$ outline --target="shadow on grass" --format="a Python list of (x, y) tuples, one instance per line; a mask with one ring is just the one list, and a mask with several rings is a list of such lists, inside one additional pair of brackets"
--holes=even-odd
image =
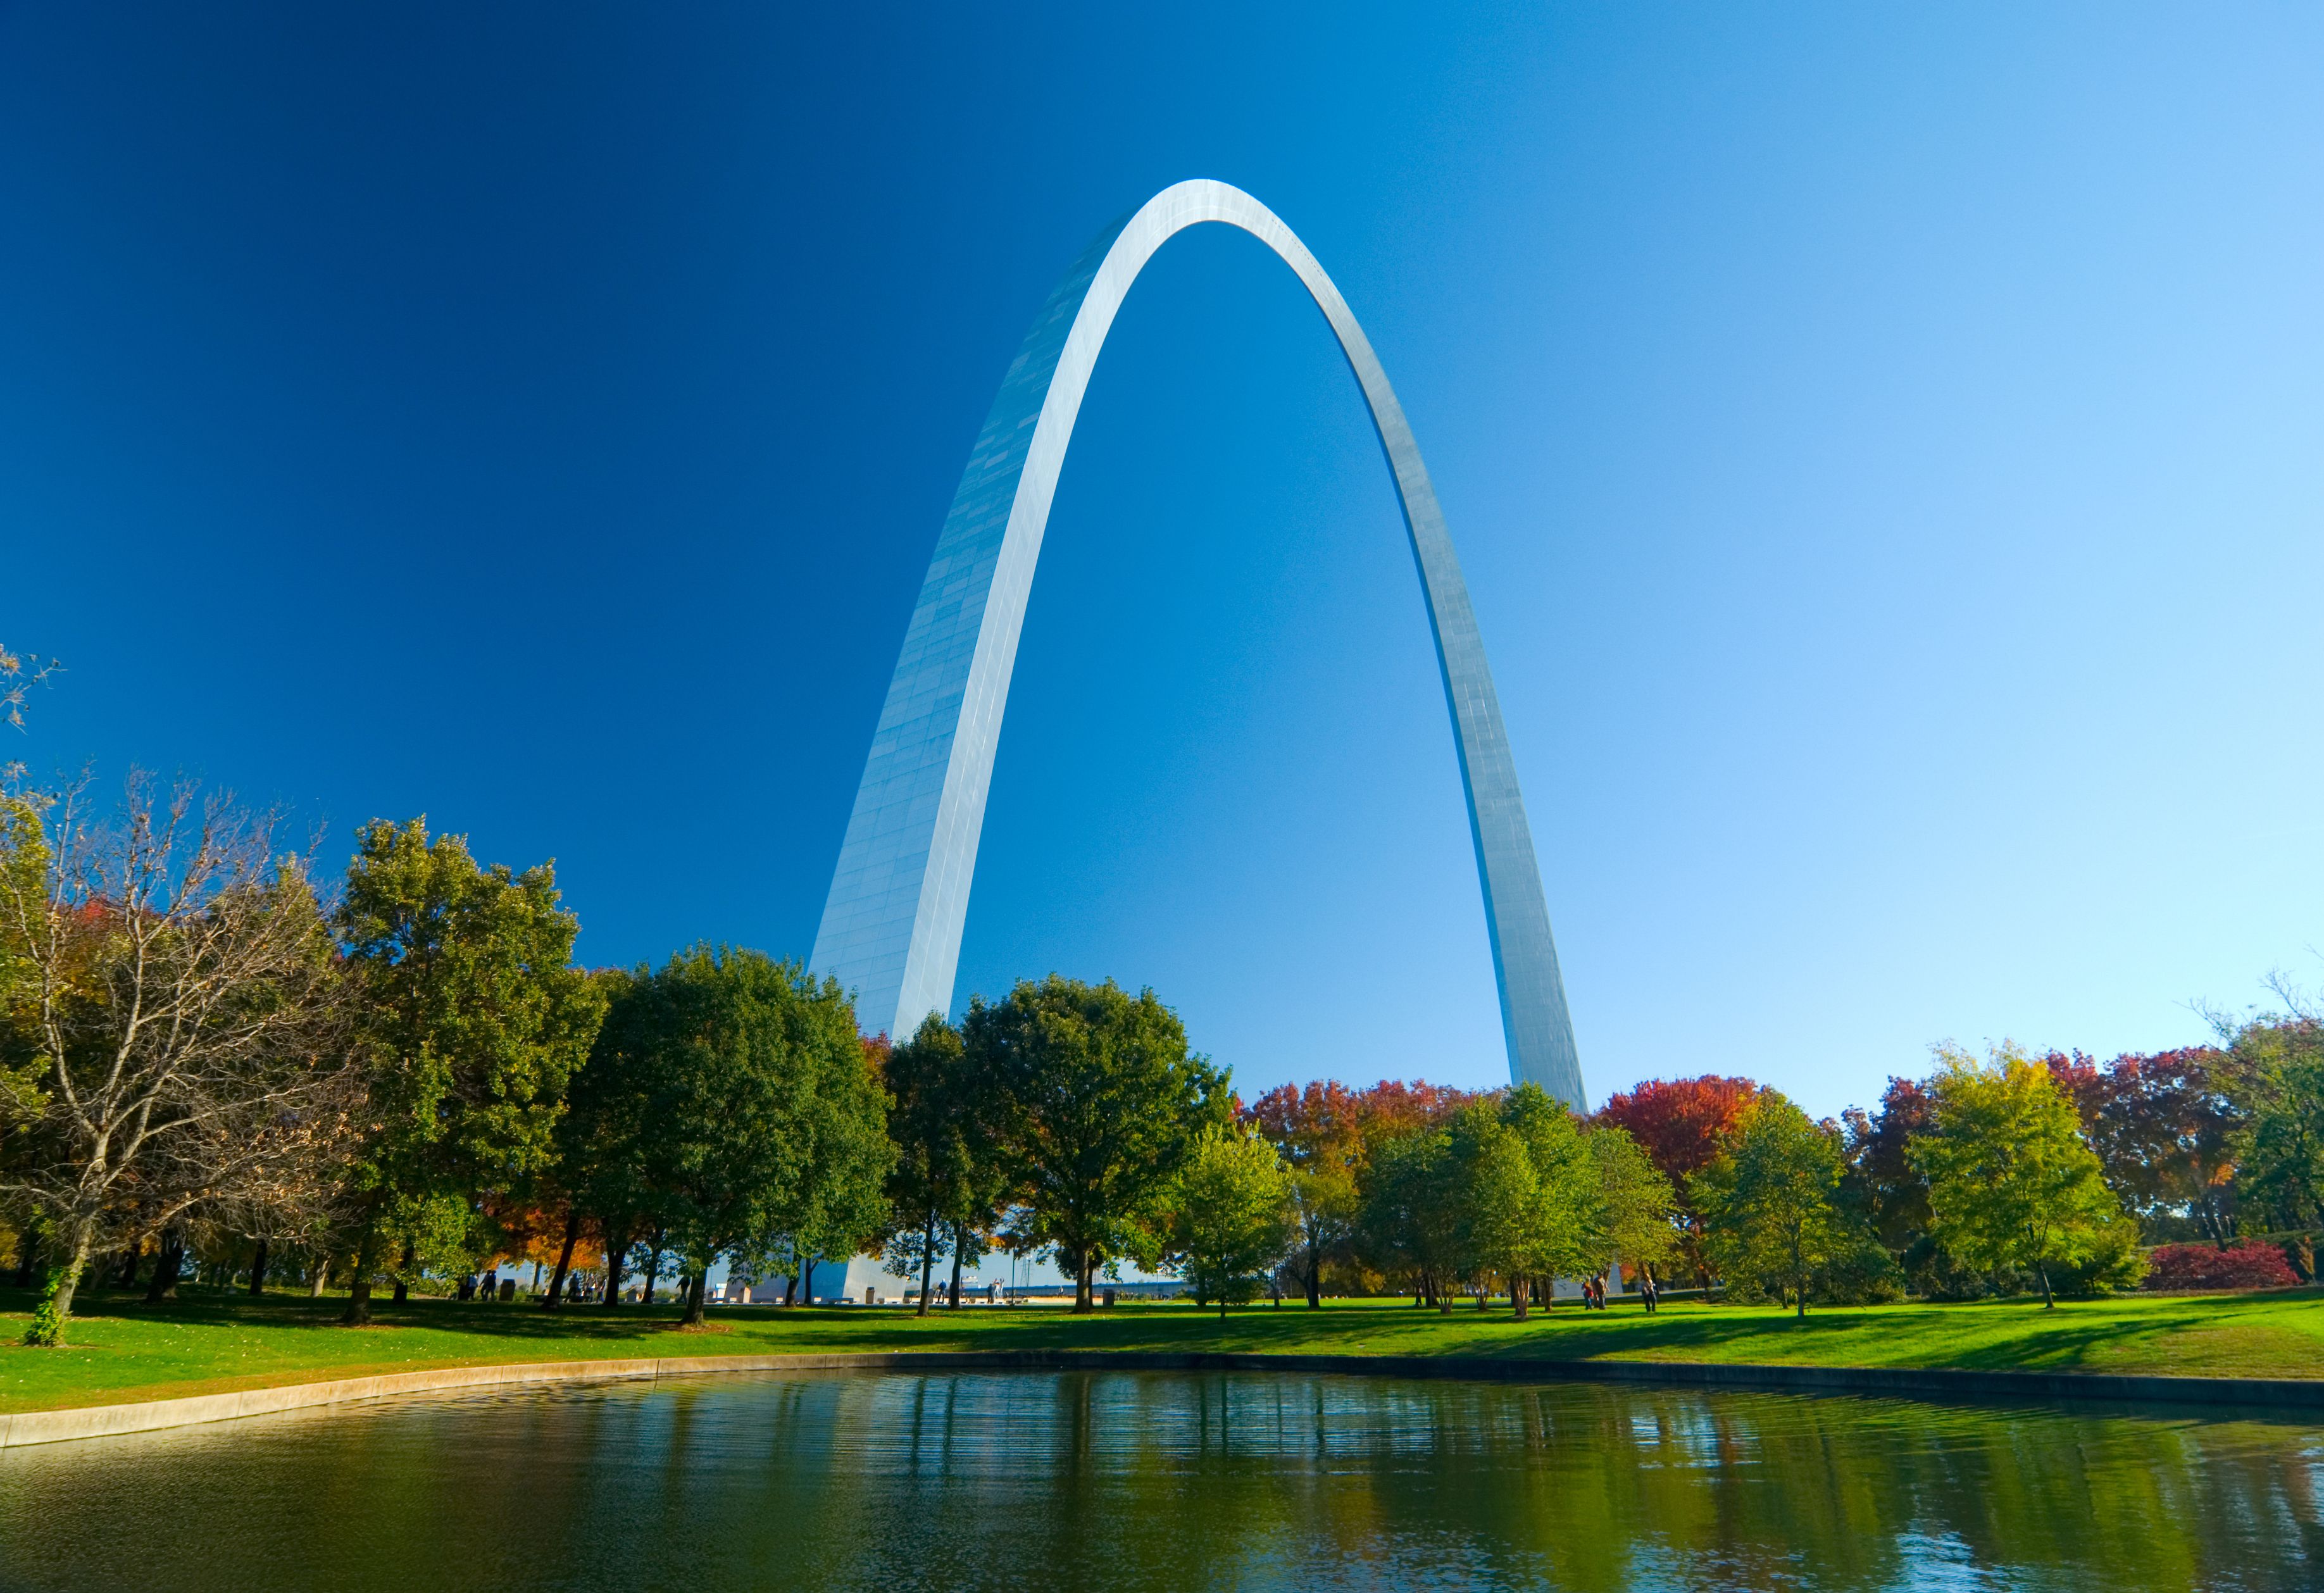
[[(711, 1312), (720, 1333), (679, 1335), (675, 1305), (568, 1306), (552, 1313), (533, 1303), (489, 1304), (436, 1299), (374, 1303), (374, 1327), (473, 1338), (528, 1358), (560, 1343), (590, 1354), (718, 1355), (836, 1349), (899, 1350), (967, 1348), (1334, 1353), (1581, 1360), (1609, 1358), (1950, 1367), (1978, 1370), (2170, 1370), (2175, 1362), (2217, 1367), (2219, 1330), (2271, 1336), (2293, 1330), (2236, 1319), (2286, 1302), (2278, 1295), (2131, 1300), (2048, 1313), (2030, 1301), (1813, 1311), (1803, 1320), (1781, 1312), (1671, 1304), (1659, 1315), (1557, 1308), (1516, 1324), (1506, 1309), (1446, 1314), (1392, 1303), (1240, 1308), (1225, 1319), (1191, 1307), (1131, 1304), (1079, 1318), (1055, 1307), (938, 1309), (927, 1318), (859, 1307), (726, 1308)], [(75, 1314), (92, 1321), (222, 1329), (328, 1329), (337, 1325), (346, 1299), (186, 1287), (177, 1301), (154, 1307), (129, 1290), (85, 1293)], [(0, 1310), (31, 1310), (32, 1293), (0, 1288)], [(2138, 1364), (2107, 1363), (2127, 1349)]]
[[(383, 1329), (417, 1329), (523, 1342), (543, 1340), (618, 1342), (658, 1337), (677, 1328), (679, 1313), (675, 1306), (625, 1306), (613, 1312), (589, 1306), (567, 1307), (552, 1312), (533, 1304), (489, 1305), (438, 1299), (413, 1300), (400, 1306), (382, 1298), (374, 1302), (372, 1326)], [(272, 1294), (253, 1297), (242, 1292), (189, 1287), (171, 1302), (148, 1305), (139, 1292), (84, 1289), (74, 1303), (75, 1320), (226, 1328), (337, 1328), (347, 1304), (344, 1295), (311, 1299), (303, 1295)], [(30, 1311), (38, 1297), (32, 1292), (0, 1288), (0, 1311)]]

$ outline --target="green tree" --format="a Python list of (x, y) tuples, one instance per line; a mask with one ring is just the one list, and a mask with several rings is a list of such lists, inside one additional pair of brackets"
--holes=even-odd
[(607, 1264), (604, 1307), (617, 1309), (632, 1242), (668, 1229), (670, 1172), (664, 1155), (670, 1141), (661, 1128), (678, 1086), (668, 1067), (672, 1052), (652, 1043), (659, 1013), (649, 971), (608, 971), (594, 976), (608, 1005), (586, 1061), (568, 1082), (566, 1111), (556, 1126), (557, 1184), (567, 1192), (575, 1211), (595, 1220)]
[(890, 1054), (882, 1073), (892, 1098), (888, 1130), (898, 1148), (898, 1159), (889, 1182), (893, 1217), (884, 1248), (890, 1270), (900, 1277), (919, 1272), (918, 1314), (929, 1311), (933, 1268), (937, 1259), (949, 1255), (953, 1270), (948, 1299), (957, 1308), (964, 1266), (982, 1257), (1007, 1189), (997, 1092), (985, 1085), (969, 1059), (959, 1030), (932, 1012), (912, 1037)]
[(680, 1250), (688, 1279), (687, 1321), (701, 1321), (707, 1270), (723, 1255), (745, 1264), (781, 1248), (811, 1257), (852, 1248), (876, 1230), (883, 1207), (882, 1189), (894, 1153), (885, 1131), (887, 1097), (872, 1073), (850, 1003), (838, 984), (758, 953), (705, 944), (677, 954), (659, 971), (639, 974), (623, 1027), (624, 1042), (644, 1054), (639, 1071), (656, 1082), (656, 1181), (670, 1243)]
[(1360, 1192), (1354, 1170), (1348, 1165), (1315, 1165), (1291, 1167), (1291, 1207), (1296, 1237), (1295, 1270), (1311, 1309), (1320, 1309), (1323, 1268), (1342, 1254), (1355, 1234), (1360, 1212)]
[(1560, 1215), (1546, 1191), (1524, 1139), (1504, 1121), (1490, 1101), (1479, 1101), (1462, 1110), (1451, 1123), (1444, 1168), (1455, 1183), (1461, 1217), (1455, 1229), (1461, 1271), (1472, 1276), (1505, 1278), (1517, 1320), (1526, 1318), (1530, 1280), (1554, 1269), (1554, 1253), (1560, 1244)]
[(1606, 1244), (1611, 1256), (1644, 1276), (1659, 1279), (1662, 1271), (1681, 1251), (1681, 1208), (1670, 1182), (1626, 1130), (1609, 1122), (1591, 1128), (1585, 1137), (1595, 1163), (1605, 1216)]
[(1380, 1137), (1373, 1145), (1360, 1180), (1362, 1238), (1367, 1251), (1382, 1270), (1405, 1274), (1414, 1281), (1416, 1308), (1425, 1303), (1451, 1311), (1450, 1287), (1466, 1266), (1468, 1211), (1449, 1128), (1441, 1124), (1425, 1124)]
[(1724, 1277), (1796, 1300), (1798, 1315), (1805, 1316), (1809, 1293), (1824, 1267), (1858, 1253), (1864, 1241), (1836, 1199), (1844, 1165), (1837, 1135), (1814, 1122), (1779, 1092), (1767, 1089), (1743, 1109), (1717, 1158), (1692, 1180), (1693, 1201), (1705, 1223), (1707, 1252)]
[(2292, 1015), (2253, 1021), (2236, 1033), (2230, 1050), (2230, 1092), (2242, 1116), (2229, 1140), (2236, 1156), (2238, 1197), (2254, 1209), (2250, 1214), (2271, 1229), (2296, 1230), (2291, 1245), (2294, 1265), (2310, 1282), (2316, 1277), (2314, 1230), (2324, 1224), (2324, 1022), (2296, 1010)]
[(1012, 1241), (1021, 1248), (1050, 1249), (1075, 1279), (1075, 1312), (1090, 1312), (1094, 1271), (1120, 1257), (1159, 1258), (1161, 1202), (1208, 1127), (1225, 1124), (1231, 1110), (1225, 1073), (1188, 1051), (1181, 1021), (1148, 990), (1133, 999), (1111, 981), (1094, 986), (1053, 974), (1040, 982), (1021, 981), (997, 1005), (973, 999), (962, 1031), (969, 1064), (991, 1088), (1006, 1116), (1011, 1180), (1026, 1201)]
[(1205, 1129), (1176, 1182), (1173, 1203), (1169, 1251), (1201, 1300), (1216, 1302), (1222, 1320), (1231, 1303), (1249, 1302), (1291, 1247), (1295, 1234), (1289, 1204), (1294, 1179), (1267, 1139), (1239, 1128), (1213, 1125)]
[(362, 828), (339, 915), (339, 935), (362, 995), (373, 1102), (364, 1148), (355, 1168), (355, 1255), (347, 1323), (367, 1322), (374, 1276), (392, 1253), (399, 1298), (417, 1268), (473, 1253), (485, 1202), (509, 1198), (548, 1165), (568, 1080), (588, 1054), (604, 1013), (604, 993), (570, 962), (578, 920), (561, 906), (549, 863), (516, 873), (504, 866), (479, 867), (458, 835), (429, 836), (424, 816), (401, 825), (376, 820)]
[(2046, 1307), (2054, 1307), (2051, 1269), (2083, 1262), (2110, 1248), (2126, 1251), (2134, 1238), (2133, 1221), (2104, 1182), (2099, 1160), (2082, 1137), (2080, 1118), (2044, 1065), (2007, 1043), (1993, 1049), (1988, 1064), (1952, 1046), (1940, 1047), (1939, 1066), (1927, 1085), (1933, 1127), (1908, 1142), (1907, 1156), (1928, 1181), (1932, 1235), (1945, 1249), (1977, 1266), (2025, 1268), (2037, 1276)]
[(1452, 1119), (1453, 1161), (1461, 1183), (1471, 1269), (1504, 1278), (1517, 1318), (1525, 1319), (1536, 1281), (1594, 1272), (1608, 1259), (1608, 1212), (1600, 1165), (1581, 1126), (1563, 1104), (1529, 1082), (1462, 1109)]

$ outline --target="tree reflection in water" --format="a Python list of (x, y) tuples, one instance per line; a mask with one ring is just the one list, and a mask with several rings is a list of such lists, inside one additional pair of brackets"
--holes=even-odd
[(1041, 1580), (1069, 1588), (1538, 1587), (1573, 1589), (1987, 1588), (2314, 1588), (2324, 1578), (2324, 1426), (2246, 1419), (1576, 1385), (1522, 1386), (1286, 1375), (813, 1375), (500, 1393), (326, 1410), (212, 1428), (0, 1453), (0, 1587), (59, 1590), (117, 1587), (134, 1565), (138, 1581), (183, 1589), (345, 1588), (1013, 1588)]

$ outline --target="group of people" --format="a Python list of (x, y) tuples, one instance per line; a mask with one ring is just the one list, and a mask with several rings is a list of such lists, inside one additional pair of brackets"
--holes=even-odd
[[(514, 1277), (502, 1278), (496, 1266), (479, 1276), (473, 1275), (462, 1278), (457, 1285), (456, 1297), (460, 1302), (509, 1303), (515, 1299), (519, 1285)], [(601, 1286), (595, 1279), (578, 1272), (567, 1274), (564, 1287), (564, 1300), (575, 1303), (602, 1299)]]
[[(1600, 1271), (1583, 1282), (1582, 1294), (1584, 1308), (1602, 1311), (1607, 1308), (1608, 1273)], [(1637, 1280), (1636, 1293), (1647, 1313), (1655, 1313), (1658, 1308), (1659, 1287), (1650, 1273), (1641, 1272)]]

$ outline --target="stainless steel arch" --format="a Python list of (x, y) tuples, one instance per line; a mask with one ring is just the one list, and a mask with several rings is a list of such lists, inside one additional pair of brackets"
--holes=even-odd
[(855, 990), (862, 1022), (901, 1037), (931, 1011), (948, 1011), (997, 740), (1036, 562), (1073, 428), (1102, 343), (1134, 280), (1156, 251), (1180, 230), (1205, 223), (1231, 224), (1264, 242), (1296, 273), (1330, 324), (1363, 391), (1399, 493), (1447, 691), (1481, 883), (1513, 1082), (1533, 1082), (1581, 1110), (1587, 1103), (1526, 817), (1475, 618), (1436, 498), (1404, 413), (1365, 335), (1316, 259), (1268, 208), (1229, 184), (1195, 180), (1171, 186), (1095, 241), (1051, 295), (1011, 364), (969, 461), (940, 535), (881, 712), (811, 957), (811, 967)]

